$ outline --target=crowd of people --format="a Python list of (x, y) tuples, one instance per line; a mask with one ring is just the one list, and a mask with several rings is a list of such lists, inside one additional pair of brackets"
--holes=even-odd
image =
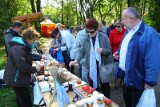
[[(58, 23), (53, 31), (52, 30), (51, 37), (54, 39), (50, 42), (51, 46), (49, 52), (51, 56), (63, 63), (65, 63), (65, 67), (74, 74), (74, 66), (78, 65), (79, 69), (79, 78), (80, 78), (95, 89), (102, 92), (106, 97), (110, 98), (110, 82), (102, 82), (102, 78), (103, 77), (99, 76), (101, 66), (107, 64), (116, 62), (117, 68), (115, 72), (115, 76), (120, 79), (124, 82), (123, 89), (123, 96), (125, 103), (126, 107), (136, 107), (137, 104), (144, 90), (147, 89), (154, 88), (158, 81), (158, 73), (160, 69), (160, 48), (160, 39), (159, 35), (155, 29), (145, 24), (143, 20), (141, 19), (137, 9), (133, 7), (129, 7), (123, 11), (121, 19), (116, 20), (110, 27), (106, 27), (105, 21), (98, 22), (96, 19), (92, 18), (86, 20), (85, 28), (78, 27), (74, 27), (73, 35), (69, 29), (66, 30), (62, 28), (62, 24)], [(31, 52), (34, 41), (39, 37), (39, 33), (35, 29), (31, 28), (26, 29), (22, 33), (22, 38), (19, 34), (24, 26), (19, 22), (15, 22), (12, 26), (7, 32), (4, 37), (5, 39), (6, 51), (8, 58), (6, 68), (4, 74), (4, 80), (6, 84), (12, 87), (16, 94), (17, 103), (18, 107), (32, 107), (31, 99), (28, 92), (29, 80), (32, 73), (38, 72), (39, 69), (35, 67), (32, 67), (32, 60), (33, 60)], [(39, 55), (38, 60), (41, 59)]]

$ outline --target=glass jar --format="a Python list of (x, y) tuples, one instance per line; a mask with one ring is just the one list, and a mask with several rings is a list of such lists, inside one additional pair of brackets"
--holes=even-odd
[(103, 98), (104, 100), (104, 95), (102, 94), (97, 94), (97, 104), (103, 104), (104, 103)]
[(81, 100), (76, 102), (76, 107), (86, 107), (85, 104), (85, 100), (83, 99)]
[(86, 101), (86, 107), (93, 107), (93, 100), (90, 96), (90, 98), (87, 98)]

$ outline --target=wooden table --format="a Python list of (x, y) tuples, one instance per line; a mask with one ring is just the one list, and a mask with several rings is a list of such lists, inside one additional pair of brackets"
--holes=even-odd
[[(49, 107), (49, 105), (51, 98), (52, 95), (50, 91), (44, 92), (41, 91), (42, 93), (43, 98), (46, 105), (46, 107)], [(75, 95), (74, 91), (70, 91), (66, 93), (68, 94), (68, 95), (71, 103), (75, 103), (73, 102), (72, 101), (76, 94)], [(84, 98), (88, 98), (88, 96), (82, 92), (82, 87), (83, 85), (76, 87), (81, 93), (82, 94)], [(53, 102), (51, 106), (52, 107), (58, 107), (58, 104), (57, 97), (55, 97)], [(112, 102), (111, 107), (120, 107), (114, 102)], [(67, 107), (67, 106), (68, 105), (64, 106)]]
[[(45, 103), (47, 107), (49, 107), (49, 105), (50, 99), (52, 94), (49, 92), (43, 92), (42, 95)], [(67, 92), (67, 93), (69, 97), (70, 101), (70, 102), (74, 104), (74, 102), (72, 102), (72, 101), (76, 94), (75, 95), (74, 91), (71, 91)], [(58, 107), (58, 104), (57, 97), (55, 97), (54, 101), (51, 106), (52, 107)], [(85, 97), (83, 98), (88, 98), (88, 96), (82, 92), (82, 86), (77, 87), (78, 89), (79, 91), (80, 89), (81, 94)], [(114, 102), (112, 102), (111, 107), (120, 107)], [(65, 107), (67, 107), (66, 105)]]

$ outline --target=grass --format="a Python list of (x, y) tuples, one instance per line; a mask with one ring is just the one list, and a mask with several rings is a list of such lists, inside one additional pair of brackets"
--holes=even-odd
[[(15, 92), (14, 94), (13, 90), (9, 87), (5, 88), (0, 88), (0, 103), (1, 101), (0, 106), (1, 107), (16, 107)], [(5, 57), (3, 56), (6, 56), (5, 51), (5, 50), (4, 46), (0, 46), (0, 60), (1, 58), (0, 63), (0, 70), (4, 69), (5, 67)]]
[[(14, 92), (12, 88), (8, 86), (9, 87), (4, 88), (0, 88), (0, 107), (17, 107), (16, 101), (16, 97)], [(30, 87), (30, 93), (33, 100), (32, 94), (34, 92), (32, 91), (33, 87)], [(37, 107), (39, 106), (33, 105), (33, 107)]]
[(1, 58), (0, 63), (0, 70), (5, 68), (5, 59), (6, 53), (5, 55), (5, 50), (4, 46), (0, 46), (0, 60)]
[(0, 107), (16, 107), (15, 93), (14, 92), (12, 89), (13, 88), (8, 88), (10, 87), (6, 88), (0, 88), (0, 100), (1, 104), (0, 102)]
[[(15, 98), (16, 100), (15, 94), (12, 88), (8, 86), (9, 87), (4, 88), (0, 88), (0, 107), (17, 107), (16, 102)], [(5, 57), (3, 56), (6, 56), (5, 52), (5, 48), (4, 46), (0, 46), (0, 60), (1, 58), (0, 63), (0, 70), (4, 69), (5, 67)], [(45, 44), (45, 42), (46, 42), (48, 38), (43, 37), (39, 39), (40, 41), (39, 40), (40, 44), (40, 49), (41, 49), (45, 47), (44, 45), (48, 45), (50, 44)], [(33, 87), (30, 87), (30, 93), (32, 97), (33, 95), (33, 91), (32, 93)], [(39, 107), (35, 105), (34, 105), (33, 107)], [(47, 51), (49, 50), (45, 49), (44, 52), (45, 50)]]

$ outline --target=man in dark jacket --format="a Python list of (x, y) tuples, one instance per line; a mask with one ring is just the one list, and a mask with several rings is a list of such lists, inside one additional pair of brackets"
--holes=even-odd
[(32, 74), (33, 74), (38, 71), (37, 70), (36, 67), (32, 67), (32, 59), (31, 48), (35, 40), (38, 38), (39, 34), (37, 31), (31, 28), (28, 28), (22, 32), (22, 38), (20, 37), (13, 37), (11, 42), (10, 43), (10, 49), (8, 54), (8, 58), (3, 78), (6, 84), (12, 87), (16, 95), (17, 105), (17, 107), (32, 107), (32, 103), (28, 87), (30, 84), (31, 73)]
[(20, 33), (22, 30), (23, 26), (21, 22), (17, 21), (16, 21), (12, 24), (11, 28), (9, 28), (5, 33), (4, 31), (4, 35), (5, 47), (7, 56), (8, 56), (8, 52), (10, 48), (10, 47), (9, 43), (12, 38), (15, 37), (21, 37)]

